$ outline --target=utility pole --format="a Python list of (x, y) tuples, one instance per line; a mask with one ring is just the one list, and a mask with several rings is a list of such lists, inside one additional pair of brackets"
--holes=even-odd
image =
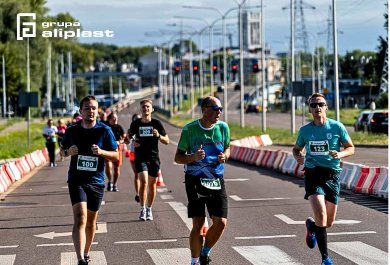
[(334, 61), (334, 66), (333, 64), (334, 70), (334, 85), (335, 91), (334, 89), (335, 97), (335, 115), (336, 121), (340, 121), (339, 106), (339, 88), (338, 67), (338, 54), (337, 39), (337, 35), (336, 6), (336, 1), (332, 0), (333, 8), (333, 41)]
[(6, 84), (5, 67), (5, 58), (3, 53), (2, 58), (2, 64), (3, 86), (3, 118), (6, 118), (6, 106), (7, 102), (6, 97)]

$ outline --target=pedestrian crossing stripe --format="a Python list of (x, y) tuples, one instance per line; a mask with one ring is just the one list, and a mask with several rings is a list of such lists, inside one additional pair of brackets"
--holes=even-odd
[(373, 265), (371, 264), (380, 265), (388, 265), (388, 253), (359, 241), (354, 241), (352, 242), (336, 242), (328, 243), (328, 249), (329, 249), (359, 265)]
[(13, 265), (16, 257), (16, 255), (0, 255), (0, 265)]
[(175, 264), (179, 265), (188, 264), (191, 256), (190, 249), (186, 248), (174, 248), (172, 249), (148, 249), (147, 252), (153, 260), (154, 264), (165, 265), (175, 265)]
[(250, 264), (257, 265), (278, 265), (282, 264), (297, 265), (302, 265), (302, 264), (278, 248), (274, 246), (268, 245), (262, 246), (238, 246), (232, 248), (235, 250), (246, 259), (252, 263)]
[[(77, 256), (75, 252), (65, 252), (61, 253), (61, 265), (75, 265), (75, 264), (77, 261)], [(91, 251), (90, 254), (91, 257), (94, 265), (107, 265), (107, 262), (103, 251)]]
[[(357, 265), (388, 265), (388, 253), (379, 249), (359, 241), (353, 241), (351, 242), (334, 242), (328, 243), (328, 248), (332, 251)], [(257, 245), (255, 246), (233, 246), (232, 248), (253, 265), (278, 265), (282, 264), (297, 265), (303, 265), (298, 260), (277, 247), (272, 245)], [(191, 255), (189, 248), (172, 248), (168, 249), (147, 249), (146, 251), (155, 264), (164, 265), (189, 264)], [(61, 252), (61, 265), (75, 265), (77, 262), (77, 257), (75, 252)], [(107, 265), (108, 263), (103, 251), (93, 251), (89, 253), (93, 261), (93, 265)], [(0, 255), (0, 265), (14, 265), (16, 255)]]

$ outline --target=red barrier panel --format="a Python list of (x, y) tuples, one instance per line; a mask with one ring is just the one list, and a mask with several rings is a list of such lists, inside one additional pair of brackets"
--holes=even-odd
[(368, 167), (362, 167), (361, 170), (360, 176), (358, 178), (356, 182), (352, 187), (353, 188), (355, 192), (360, 193), (362, 192), (362, 187), (369, 174), (369, 170), (370, 171)]
[(0, 192), (4, 192), (8, 190), (8, 188), (12, 183), (11, 179), (10, 178), (6, 172), (3, 165), (2, 167), (1, 165), (0, 170)]

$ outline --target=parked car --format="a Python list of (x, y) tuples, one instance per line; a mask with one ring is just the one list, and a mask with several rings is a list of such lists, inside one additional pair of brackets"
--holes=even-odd
[(219, 85), (217, 88), (217, 92), (223, 92), (224, 90), (224, 86), (223, 85)]
[(388, 111), (386, 110), (375, 110), (377, 111), (372, 111), (369, 115), (368, 114), (366, 128), (367, 126), (367, 131), (373, 133), (384, 133), (388, 134)]
[(363, 111), (356, 117), (355, 118), (356, 120), (354, 124), (354, 128), (355, 132), (362, 131), (364, 131), (366, 126), (368, 116), (371, 111)]
[(252, 100), (247, 102), (245, 106), (245, 113), (248, 113), (253, 112), (258, 113), (262, 111), (262, 107), (259, 103), (258, 100), (254, 99)]

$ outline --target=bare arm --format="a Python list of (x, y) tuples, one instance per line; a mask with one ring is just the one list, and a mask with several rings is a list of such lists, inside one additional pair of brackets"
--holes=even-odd
[(355, 148), (351, 140), (347, 141), (349, 142), (343, 143), (343, 150), (339, 152), (338, 152), (334, 150), (329, 151), (329, 154), (335, 159), (339, 159), (344, 158), (349, 156), (354, 155), (355, 151)]
[(177, 149), (175, 156), (175, 162), (179, 164), (188, 164), (196, 161), (201, 160), (205, 157), (205, 153), (201, 146), (194, 154), (188, 154), (184, 151)]
[(304, 161), (304, 156), (302, 152), (302, 151), (304, 148), (299, 146), (295, 144), (292, 150), (293, 156), (295, 160), (296, 160), (299, 165), (303, 165)]

